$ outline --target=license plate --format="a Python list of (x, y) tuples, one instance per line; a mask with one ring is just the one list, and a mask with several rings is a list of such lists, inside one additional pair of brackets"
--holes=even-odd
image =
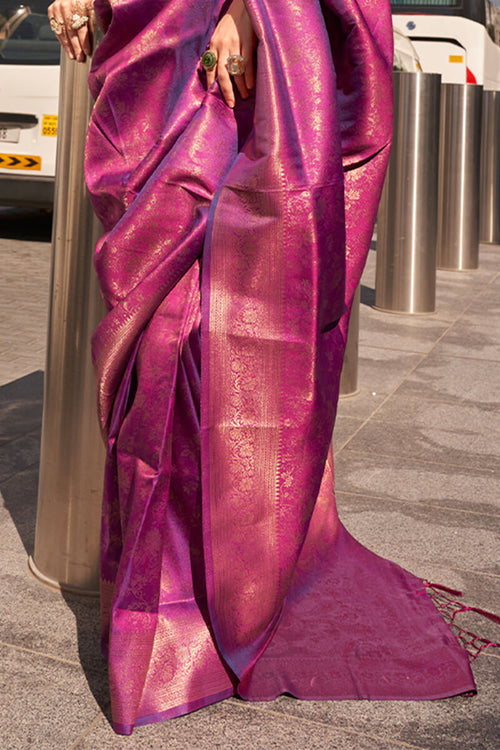
[(12, 128), (0, 126), (0, 142), (5, 142), (18, 143), (20, 136), (20, 128)]

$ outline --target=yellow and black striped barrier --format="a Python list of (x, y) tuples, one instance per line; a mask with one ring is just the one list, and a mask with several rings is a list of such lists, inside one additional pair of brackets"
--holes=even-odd
[(39, 171), (41, 170), (42, 160), (40, 156), (30, 155), (21, 155), (0, 153), (0, 169), (13, 169), (26, 170)]

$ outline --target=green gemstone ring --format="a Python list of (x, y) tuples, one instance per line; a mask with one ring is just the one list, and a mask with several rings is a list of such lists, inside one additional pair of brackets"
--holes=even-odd
[(214, 69), (217, 63), (217, 58), (214, 52), (208, 49), (202, 56), (201, 61), (202, 66), (206, 71), (210, 71)]

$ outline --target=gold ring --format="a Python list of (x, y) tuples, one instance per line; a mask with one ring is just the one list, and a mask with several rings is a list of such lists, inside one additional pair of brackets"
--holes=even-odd
[(49, 20), (50, 25), (51, 29), (56, 35), (60, 35), (63, 33), (64, 25), (64, 24), (53, 17), (52, 16)]
[(78, 30), (89, 22), (89, 17), (86, 15), (81, 15), (78, 13), (74, 13), (71, 18), (71, 28), (74, 30)]
[(235, 76), (243, 75), (245, 71), (245, 62), (243, 56), (238, 54), (234, 54), (227, 57), (226, 64), (227, 68), (230, 75)]
[(202, 66), (206, 71), (210, 71), (214, 69), (217, 63), (217, 57), (215, 53), (211, 50), (207, 50), (202, 56), (201, 61)]

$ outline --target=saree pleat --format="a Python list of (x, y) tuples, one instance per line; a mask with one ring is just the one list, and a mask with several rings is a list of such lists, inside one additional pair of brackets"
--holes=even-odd
[[(194, 265), (160, 307), (144, 333), (136, 359), (136, 382), (133, 401), (122, 424), (116, 443), (116, 462), (119, 468), (115, 493), (119, 486), (121, 536), (119, 554), (114, 556), (114, 596), (110, 623), (102, 623), (109, 634), (110, 679), (114, 689), (114, 721), (121, 731), (127, 730), (131, 716), (163, 718), (188, 710), (232, 694), (233, 686), (215, 650), (204, 616), (203, 591), (195, 591), (195, 583), (204, 580), (203, 559), (196, 533), (200, 526), (199, 437), (199, 289), (198, 268)], [(104, 549), (102, 570), (110, 578), (111, 549)], [(156, 418), (151, 425), (151, 403), (156, 403)], [(115, 497), (108, 485), (107, 496), (111, 502)]]
[(302, 698), (423, 699), (475, 690), (467, 657), (435, 608), (419, 579), (363, 548), (342, 527), (335, 506), (331, 442), (351, 303), (366, 260), (388, 156), (391, 133), (391, 29), (388, 3), (345, 0), (298, 2), (245, 1), (258, 38), (256, 94), (230, 111), (215, 85), (206, 92), (199, 61), (225, 5), (221, 0), (180, 1), (96, 0), (95, 7), (106, 34), (94, 57), (90, 86), (96, 100), (87, 143), (86, 172), (90, 196), (105, 230), (96, 250), (96, 268), (108, 312), (92, 339), (101, 425), (107, 448), (103, 509), (101, 572), (103, 647), (108, 656), (114, 728), (125, 735), (136, 725), (180, 715), (236, 693), (250, 700), (269, 700), (285, 691)]

